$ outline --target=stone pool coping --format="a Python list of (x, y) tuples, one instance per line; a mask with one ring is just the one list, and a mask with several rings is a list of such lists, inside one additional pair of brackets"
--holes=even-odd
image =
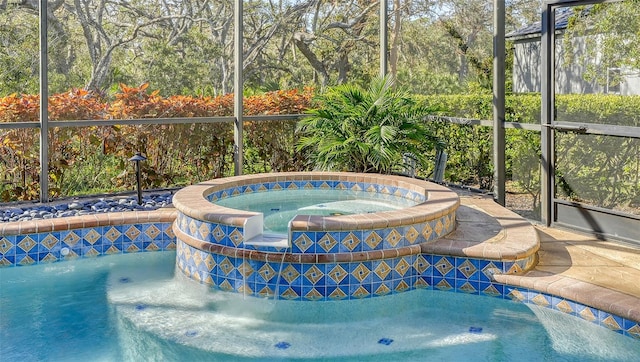
[[(496, 258), (504, 260), (516, 260), (524, 254), (536, 255), (540, 247), (539, 238), (535, 227), (516, 214), (502, 207), (486, 196), (463, 196), (457, 218), (458, 228), (454, 233), (423, 248), (423, 252), (445, 255), (464, 256), (471, 258)], [(561, 298), (565, 298), (627, 319), (640, 324), (640, 296), (615, 290), (614, 286), (610, 287), (597, 285), (586, 280), (580, 280), (557, 273), (534, 269), (527, 272), (517, 271), (513, 274), (495, 274), (496, 282), (537, 291)], [(176, 209), (166, 208), (153, 211), (140, 211), (99, 214), (44, 220), (0, 223), (0, 236), (21, 235), (61, 231), (102, 226), (128, 225), (161, 222), (173, 222), (177, 214)], [(495, 222), (476, 217), (486, 215), (495, 218)], [(470, 216), (462, 214), (463, 207), (470, 211)], [(639, 332), (634, 338), (639, 338)]]
[(412, 178), (390, 175), (361, 174), (334, 172), (285, 172), (283, 173), (239, 176), (208, 181), (182, 189), (174, 195), (173, 205), (184, 214), (194, 219), (239, 227), (243, 227), (247, 218), (257, 215), (257, 213), (219, 206), (208, 201), (207, 196), (219, 190), (258, 184), (264, 184), (276, 182), (305, 181), (334, 181), (348, 183), (374, 184), (405, 189), (419, 194), (427, 198), (427, 201), (412, 207), (391, 211), (365, 214), (334, 216), (302, 215), (295, 217), (291, 224), (291, 231), (312, 231), (333, 230), (338, 231), (368, 229), (378, 229), (420, 223), (433, 220), (452, 213), (459, 206), (459, 197), (446, 187)]

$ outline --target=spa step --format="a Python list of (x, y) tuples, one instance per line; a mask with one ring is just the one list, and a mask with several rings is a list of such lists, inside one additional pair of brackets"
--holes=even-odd
[(289, 241), (286, 235), (268, 234), (261, 234), (243, 242), (246, 245), (251, 245), (255, 247), (264, 247), (285, 248), (289, 248)]
[[(247, 218), (244, 223), (244, 231), (243, 235), (245, 240), (244, 245), (251, 245), (257, 248), (262, 247), (287, 248), (291, 246), (288, 235), (263, 233), (264, 218), (262, 213), (257, 214), (257, 215)], [(289, 229), (290, 231), (290, 224)]]

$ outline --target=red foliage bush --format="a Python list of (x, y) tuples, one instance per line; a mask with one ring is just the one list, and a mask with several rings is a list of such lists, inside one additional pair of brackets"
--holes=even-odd
[[(147, 155), (149, 162), (143, 163), (146, 187), (172, 186), (184, 179), (195, 181), (224, 175), (230, 171), (233, 152), (233, 126), (228, 123), (206, 123), (172, 124), (101, 126), (99, 120), (187, 117), (185, 118), (233, 116), (233, 94), (216, 97), (196, 97), (179, 95), (163, 97), (156, 91), (149, 91), (149, 84), (133, 87), (121, 84), (119, 91), (109, 98), (94, 92), (78, 89), (49, 96), (49, 117), (51, 121), (64, 120), (96, 120), (96, 126), (58, 128), (53, 121), (50, 125), (49, 146), (49, 161), (51, 196), (61, 196), (65, 187), (65, 172), (71, 172), (71, 166), (79, 161), (86, 162), (86, 152), (98, 147), (102, 154), (111, 155), (123, 160), (120, 166), (122, 173), (112, 180), (117, 188), (129, 188), (128, 165), (124, 160), (139, 150)], [(35, 199), (38, 193), (39, 133), (33, 129), (9, 129), (0, 131), (0, 174), (0, 201)], [(245, 147), (253, 148), (252, 161), (262, 163), (259, 171), (284, 170), (300, 164), (291, 145), (295, 124), (288, 122), (266, 121), (252, 122), (246, 121)], [(276, 91), (245, 98), (244, 115), (300, 114), (310, 107), (313, 94), (313, 89)], [(0, 98), (0, 122), (39, 122), (39, 95), (13, 95)]]

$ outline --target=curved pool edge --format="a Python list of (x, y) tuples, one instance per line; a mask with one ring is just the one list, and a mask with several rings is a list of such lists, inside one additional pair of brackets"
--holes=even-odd
[[(601, 325), (633, 338), (640, 339), (640, 297), (623, 293), (605, 287), (571, 278), (563, 275), (533, 270), (525, 273), (495, 275), (496, 283), (508, 288), (508, 292), (496, 297), (514, 300), (520, 302), (546, 306)], [(105, 236), (90, 248), (86, 246), (76, 248), (76, 250), (88, 249), (87, 253), (78, 252), (77, 258), (87, 258), (111, 254), (148, 251), (175, 250), (175, 239), (171, 230), (177, 211), (172, 209), (116, 213), (22, 222), (0, 223), (0, 265), (9, 267), (22, 266), (16, 256), (16, 244), (28, 236), (37, 243), (34, 249), (47, 240), (59, 240), (49, 251), (57, 258), (39, 260), (35, 257), (34, 262), (23, 265), (45, 264), (69, 260), (60, 256), (60, 244), (71, 247), (63, 242), (63, 238), (73, 232), (88, 245), (84, 237), (91, 234), (92, 229), (103, 236), (114, 226), (124, 231), (132, 226), (139, 231), (152, 224), (162, 231), (157, 237), (144, 242), (158, 247), (142, 249), (137, 248), (133, 251), (122, 248), (112, 253), (108, 247), (113, 246)], [(489, 240), (491, 245), (485, 245), (481, 242), (473, 243), (467, 240), (442, 240), (438, 252), (449, 250), (452, 254), (472, 258), (482, 257), (483, 249), (487, 258), (491, 255), (502, 257), (509, 260), (520, 255), (521, 231), (508, 230)], [(526, 220), (486, 199), (478, 198), (463, 199), (468, 203), (486, 214), (496, 213), (505, 219), (505, 223), (512, 223), (511, 227), (519, 227), (526, 224), (531, 231), (536, 231)], [(133, 233), (122, 235), (123, 242), (138, 243), (127, 238), (141, 233)], [(498, 252), (501, 242), (513, 245), (502, 252)], [(458, 229), (464, 228), (468, 221), (458, 218)], [(611, 317), (622, 329), (606, 323), (611, 322)], [(4, 248), (6, 241), (13, 244), (8, 250)], [(7, 264), (7, 255), (11, 260)], [(579, 312), (585, 312), (586, 317)]]
[[(337, 172), (285, 172), (274, 174), (265, 174), (238, 176), (207, 181), (183, 188), (174, 195), (173, 206), (183, 214), (193, 219), (239, 227), (243, 227), (247, 218), (257, 215), (257, 213), (220, 206), (209, 201), (207, 197), (217, 191), (235, 189), (244, 194), (247, 185), (260, 185), (272, 183), (284, 184), (288, 182), (317, 182), (330, 180), (347, 185), (378, 184), (391, 188), (402, 188), (423, 196), (427, 201), (406, 209), (368, 214), (337, 216), (299, 216), (292, 221), (292, 231), (305, 231), (369, 229), (382, 228), (429, 221), (453, 212), (459, 204), (459, 199), (455, 193), (443, 186), (415, 179), (392, 175), (364, 174)], [(380, 190), (379, 193), (393, 193), (393, 191)]]

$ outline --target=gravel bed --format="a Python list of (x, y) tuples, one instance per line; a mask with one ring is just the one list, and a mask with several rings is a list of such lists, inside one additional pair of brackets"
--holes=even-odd
[(142, 204), (138, 204), (137, 195), (127, 196), (92, 198), (94, 199), (74, 199), (62, 201), (58, 201), (50, 204), (31, 204), (27, 203), (15, 204), (8, 206), (0, 206), (0, 222), (6, 222), (23, 221), (45, 219), (113, 212), (136, 211), (147, 211), (154, 210), (165, 207), (171, 207), (173, 192), (163, 192), (143, 195)]

